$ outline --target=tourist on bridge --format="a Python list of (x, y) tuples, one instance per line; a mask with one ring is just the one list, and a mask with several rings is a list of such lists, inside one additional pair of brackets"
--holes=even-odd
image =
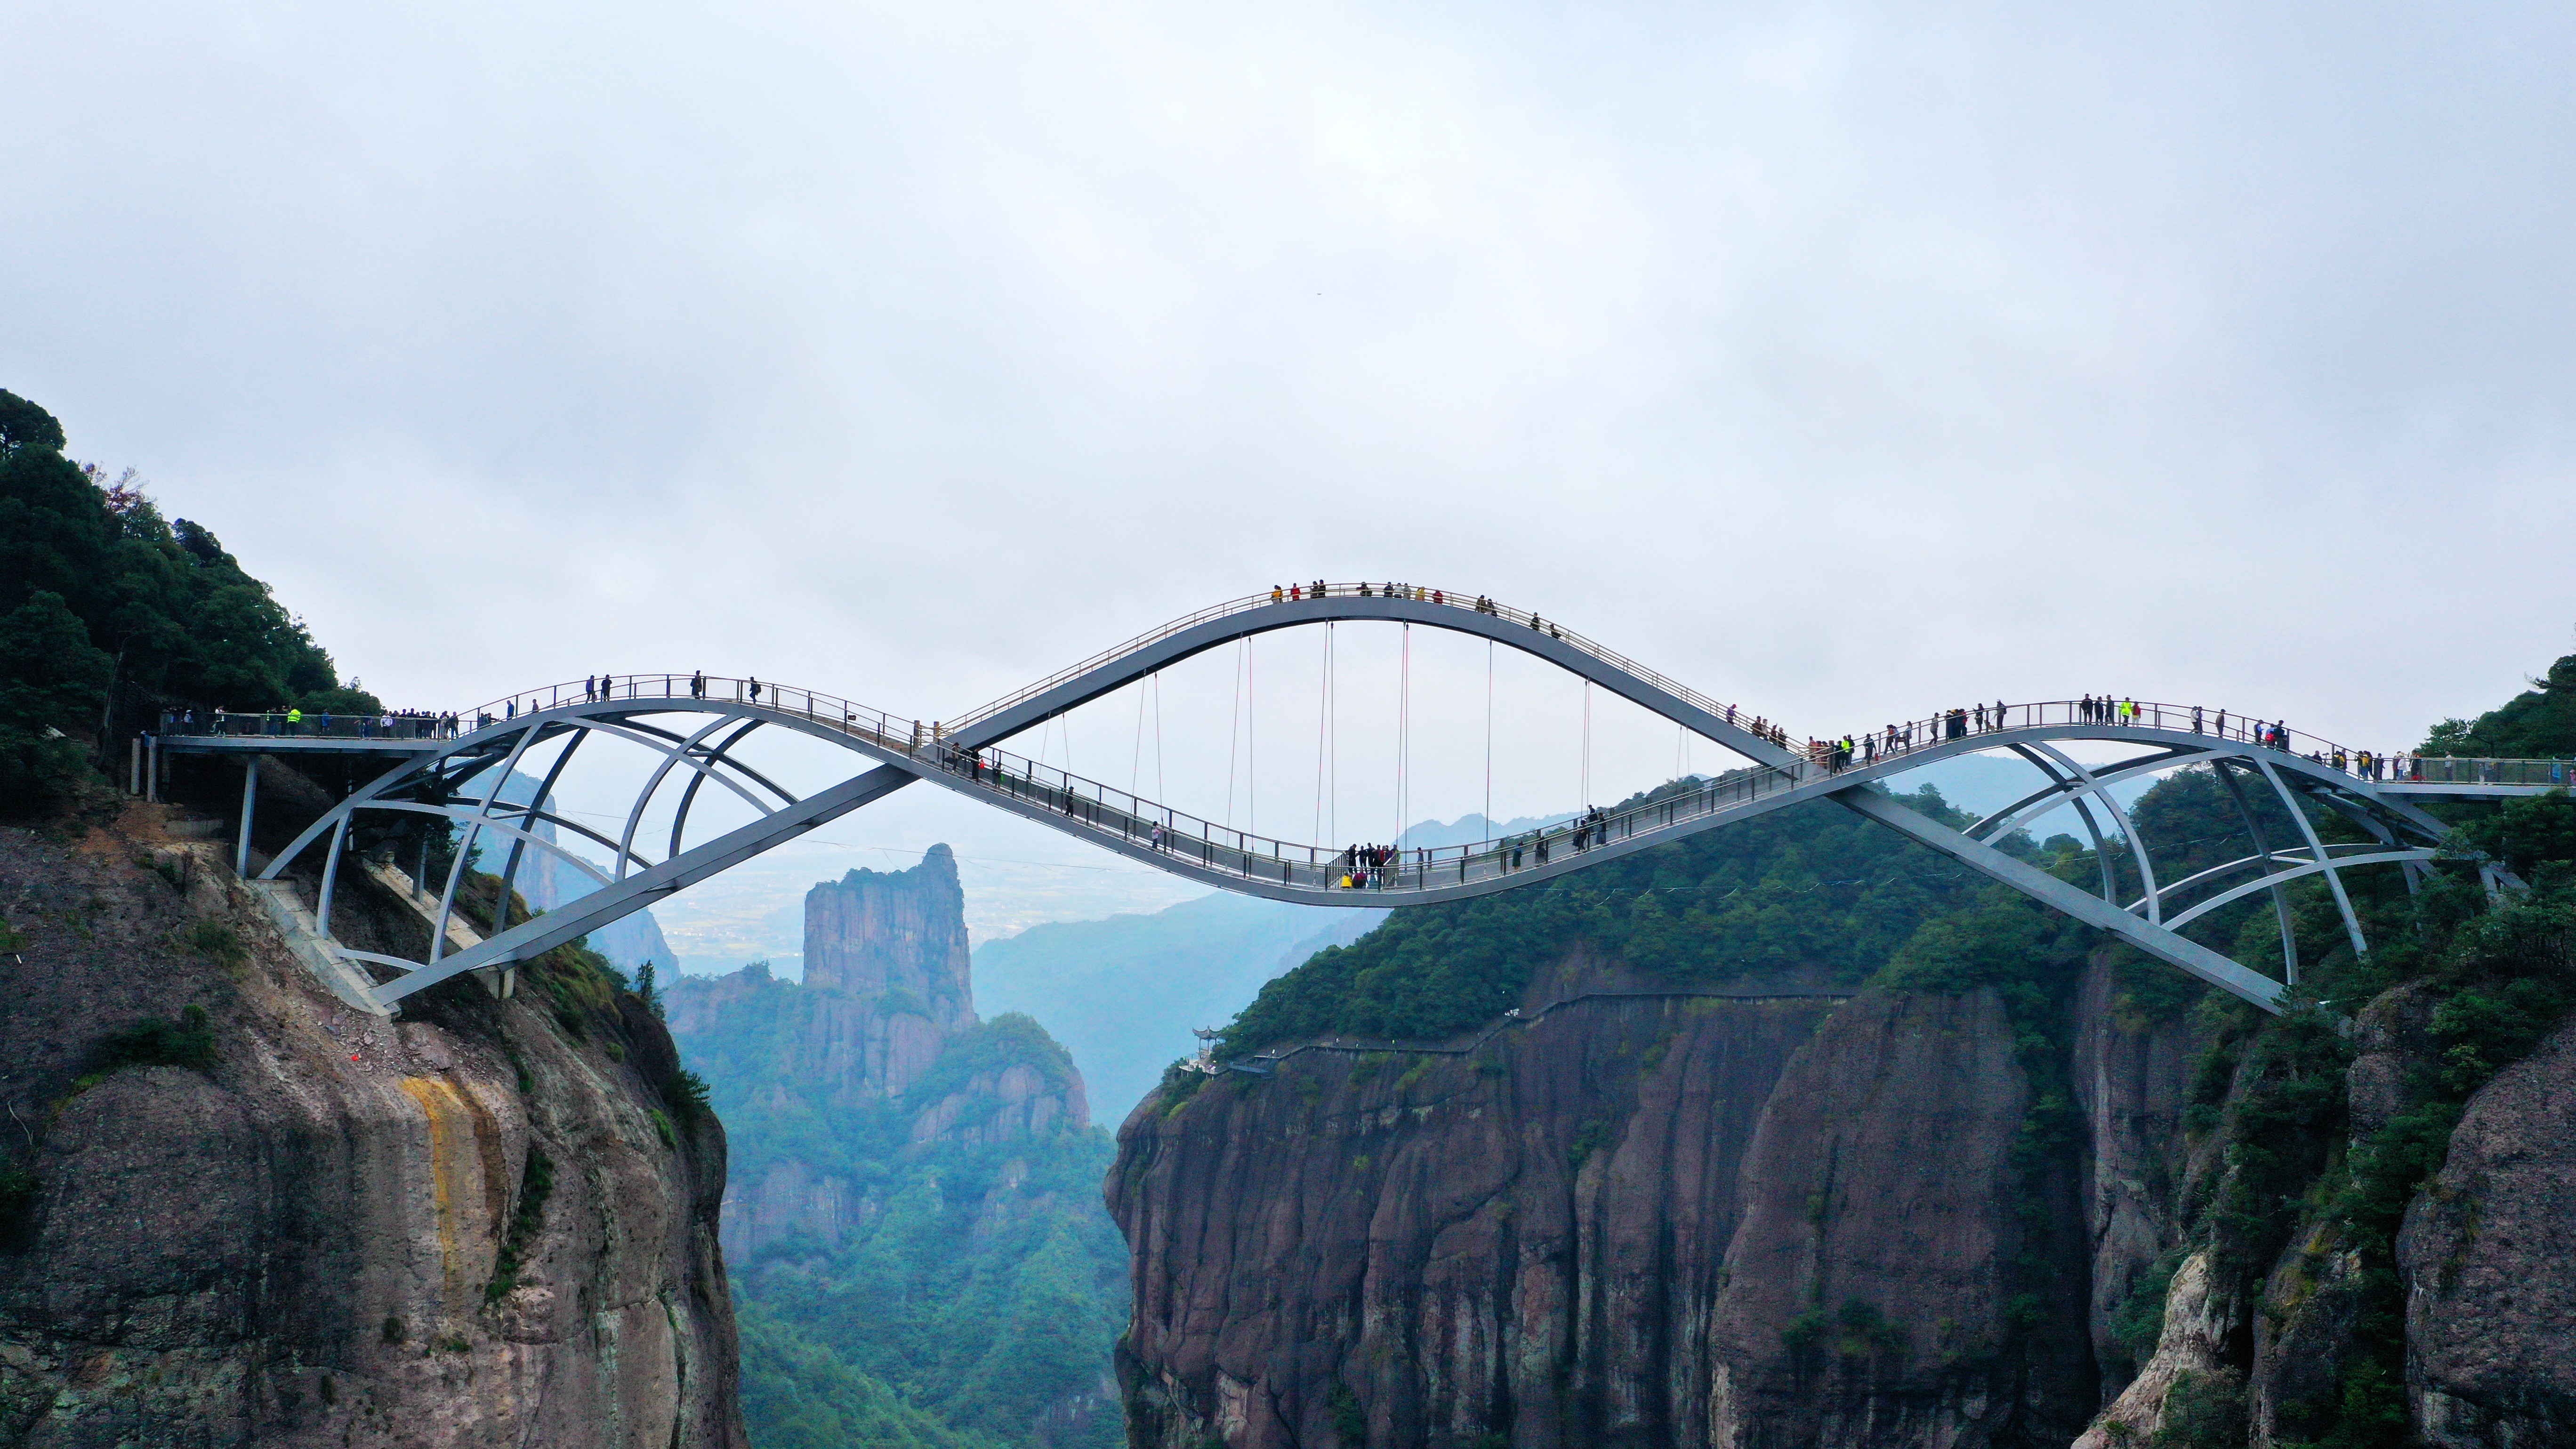
[(2204, 734), (2204, 716), (2203, 707), (2194, 706), (2192, 711), (2191, 732), (2195, 734)]

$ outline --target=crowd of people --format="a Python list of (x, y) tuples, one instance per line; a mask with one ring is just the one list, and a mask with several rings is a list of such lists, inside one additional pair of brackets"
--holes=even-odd
[(166, 710), (161, 714), (161, 733), (168, 735), (208, 735), (222, 737), (327, 737), (442, 740), (455, 738), (461, 722), (456, 714), (411, 710), (342, 714), (292, 706), (284, 711), (246, 713), (217, 709), (202, 712), (193, 708)]

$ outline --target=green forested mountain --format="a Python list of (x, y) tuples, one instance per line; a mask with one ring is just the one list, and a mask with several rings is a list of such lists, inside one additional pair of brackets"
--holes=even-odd
[[(2482, 1087), (2535, 1053), (2576, 1007), (2576, 801), (2563, 793), (2453, 808), (2452, 856), (2410, 892), (2396, 869), (2353, 871), (2345, 884), (2373, 948), (2356, 956), (2328, 886), (2312, 877), (2284, 888), (2302, 963), (2284, 1015), (2271, 1016), (2144, 958), (2119, 959), (2113, 1019), (2138, 1030), (2186, 1018), (2194, 1045), (2179, 1153), (2227, 1168), (2196, 1179), (2160, 1260), (2113, 1310), (2130, 1374), (2156, 1350), (2167, 1294), (2186, 1258), (2203, 1264), (2220, 1286), (2207, 1292), (2294, 1345), (2295, 1371), (2273, 1362), (2269, 1403), (2255, 1402), (2250, 1332), (2240, 1327), (2219, 1364), (2183, 1370), (2154, 1444), (2239, 1444), (2257, 1418), (2275, 1427), (2274, 1441), (2358, 1449), (2419, 1443), (2408, 1395), (2416, 1336), (2400, 1229), (2445, 1213), (2479, 1233), (2475, 1188), (2435, 1185), (2461, 1150), (2453, 1135)], [(2026, 1171), (2065, 1167), (2081, 1129), (2071, 1077), (2073, 987), (2100, 937), (1873, 827), (1818, 804), (1617, 861), (1550, 887), (1400, 914), (1354, 946), (1323, 953), (1269, 985), (1228, 1032), (1228, 1054), (1323, 1033), (1436, 1039), (1488, 1021), (1527, 987), (1533, 969), (1576, 945), (1686, 989), (1820, 965), (1839, 980), (1904, 994), (1999, 989), (2032, 1094), (2013, 1152)], [(2132, 811), (2169, 879), (2247, 854), (2253, 838), (2232, 796), (2207, 768), (2168, 775)], [(2576, 754), (2576, 655), (2499, 709), (2435, 728), (2424, 752), (2538, 756)], [(2281, 926), (2260, 897), (2202, 919), (2190, 932), (2250, 966), (2281, 974)], [(2106, 860), (2063, 835), (2025, 850), (2067, 880), (2096, 889), (2107, 865), (2125, 898), (2135, 871), (2115, 845)], [(2274, 841), (2297, 835), (2282, 803), (2263, 792), (2247, 801)], [(2346, 820), (2311, 806), (2309, 824), (2328, 842), (2362, 839)], [(2529, 887), (2488, 894), (2473, 864), (2499, 862)], [(2416, 1265), (2412, 1291), (2452, 1291), (2451, 1279)], [(2536, 1343), (2561, 1335), (2518, 1303)], [(2539, 1148), (2489, 1140), (2485, 1158)], [(1202, 1078), (1171, 1078), (1174, 1098), (1199, 1089)], [(2374, 1055), (2369, 1081), (2347, 1071)], [(2526, 1423), (2554, 1411), (2518, 1405)]]
[(64, 456), (65, 432), (51, 415), (27, 400), (0, 390), (0, 810), (18, 814), (51, 804), (126, 732), (146, 725), (166, 703), (255, 711), (297, 703), (308, 709), (355, 712), (382, 708), (372, 697), (341, 687), (331, 659), (258, 580), (245, 573), (209, 530), (186, 519), (167, 521), (130, 475), (113, 480)]
[[(1832, 804), (1798, 806), (1609, 862), (1540, 887), (1400, 913), (1349, 947), (1329, 949), (1266, 986), (1227, 1030), (1223, 1049), (1230, 1054), (1330, 1032), (1376, 1037), (1442, 1037), (1491, 1019), (1518, 1001), (1533, 971), (1578, 943), (1669, 978), (1677, 987), (1772, 976), (1797, 967), (1816, 968), (1827, 981), (1857, 983), (1879, 968), (1922, 922), (1976, 901), (1986, 884), (1969, 870)], [(1907, 802), (1947, 822), (1965, 820), (1928, 787)]]
[(1224, 1022), (1270, 979), (1324, 947), (1362, 935), (1386, 915), (1382, 910), (1321, 908), (1217, 892), (1153, 913), (1044, 924), (974, 949), (976, 999), (990, 1009), (1039, 1013), (1080, 1065), (1095, 1119), (1114, 1128), (1153, 1086), (1169, 1061), (1190, 1051), (1192, 1028)]
[[(758, 1449), (833, 1449), (846, 1444), (1071, 1448), (1122, 1443), (1115, 1397), (1105, 1389), (1109, 1349), (1125, 1318), (1126, 1252), (1100, 1201), (1099, 1184), (1115, 1152), (1108, 1132), (1029, 1105), (1078, 1101), (1081, 1088), (1068, 1054), (1030, 1017), (1010, 1013), (948, 1033), (926, 1063), (864, 1044), (923, 1039), (931, 1023), (919, 991), (778, 980), (758, 965), (722, 978), (686, 978), (669, 992), (670, 1021), (693, 1067), (705, 1076), (732, 1149), (725, 1247), (743, 1322), (746, 1420)], [(839, 1205), (824, 1213), (807, 1211), (818, 1197)]]

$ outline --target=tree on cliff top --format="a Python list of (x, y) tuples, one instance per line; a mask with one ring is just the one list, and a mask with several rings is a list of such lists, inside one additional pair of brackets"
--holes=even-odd
[(65, 432), (55, 417), (25, 398), (0, 390), (0, 813), (23, 813), (48, 808), (88, 768), (86, 756), (163, 704), (251, 711), (288, 706), (355, 712), (381, 709), (374, 697), (341, 686), (329, 656), (205, 528), (188, 520), (166, 521), (131, 471), (113, 480), (64, 456)]
[(2473, 757), (2541, 758), (2576, 755), (2576, 654), (2558, 658), (2543, 677), (2529, 681), (2535, 687), (2472, 721), (2449, 719), (2433, 728), (2422, 752)]

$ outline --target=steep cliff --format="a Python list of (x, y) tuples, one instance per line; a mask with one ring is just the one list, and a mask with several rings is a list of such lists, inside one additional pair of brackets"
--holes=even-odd
[(976, 1020), (960, 882), (950, 848), (935, 844), (917, 867), (898, 872), (855, 871), (812, 887), (805, 900), (805, 980), (776, 980), (764, 966), (674, 984), (667, 997), (672, 1030), (706, 1073), (728, 1118), (743, 1129), (724, 1208), (724, 1241), (742, 1259), (789, 1237), (837, 1246), (868, 1214), (867, 1186), (897, 1149), (928, 1144), (1007, 1145), (1089, 1127), (1082, 1078), (1059, 1046), (1026, 1017)]
[[(1108, 1199), (1131, 1244), (1135, 1306), (1119, 1365), (1139, 1449), (1636, 1445), (2345, 1449), (2422, 1444), (2493, 1449), (2576, 1441), (2576, 1155), (2565, 1150), (2576, 1030), (2576, 802), (2561, 794), (2463, 818), (2451, 866), (2346, 883), (2379, 954), (2352, 953), (2338, 898), (2310, 881), (2284, 892), (2306, 965), (2287, 1013), (2268, 1017), (1996, 893), (1929, 910), (1865, 975), (1843, 963), (1725, 976), (1765, 914), (1648, 904), (1726, 872), (1642, 863), (1590, 893), (1405, 918), (1272, 984), (1228, 1033), (1214, 1078), (1175, 1069), (1124, 1123)], [(2208, 836), (2206, 778), (2161, 785), (2138, 814)], [(2223, 923), (2247, 960), (2281, 940), (2270, 913)], [(2467, 862), (2484, 858), (2532, 886), (2490, 894)], [(1739, 998), (1844, 983), (1840, 1004)], [(2091, 859), (2053, 841), (2051, 866), (2080, 877)]]
[(2064, 1444), (2096, 1407), (2096, 1369), (2083, 1346), (2088, 1272), (2076, 1173), (2024, 1161), (2022, 1129), (2030, 1091), (1999, 995), (1788, 998), (1647, 995), (1579, 960), (1534, 981), (1524, 1020), (1455, 1057), (1352, 1050), (1296, 1054), (1265, 1078), (1234, 1072), (1196, 1088), (1179, 1078), (1128, 1119), (1108, 1192), (1135, 1254), (1136, 1314), (1121, 1357), (1137, 1444), (1161, 1449), (1303, 1445)]
[(2576, 1028), (2561, 1029), (2533, 1056), (2507, 1069), (2470, 1101), (2436, 1180), (2410, 1205), (2397, 1245), (2397, 1262), (2406, 1284), (2405, 1329), (2414, 1402), (2425, 1442), (2437, 1446), (2500, 1446), (2576, 1442), (2576, 1132)]
[(1026, 1015), (975, 1019), (961, 894), (952, 854), (942, 845), (906, 872), (854, 871), (807, 894), (804, 981), (777, 980), (763, 967), (675, 983), (668, 994), (672, 1029), (705, 1075), (736, 1149), (722, 1225), (751, 1330), (746, 1389), (752, 1427), (767, 1449), (859, 1441), (998, 1443), (1055, 1446), (1108, 1444), (1120, 1430), (1105, 1352), (1122, 1312), (1123, 1255), (1095, 1192), (1112, 1150), (1106, 1134), (1090, 1126), (1084, 1084), (1065, 1050)]
[[(687, 1093), (671, 1041), (647, 1008), (576, 949), (528, 966), (507, 1002), (462, 979), (411, 999), (397, 1022), (352, 1013), (313, 984), (210, 850), (160, 840), (155, 810), (136, 806), (122, 826), (73, 842), (0, 830), (0, 1040), (8, 1043), (0, 1215), (0, 1443), (47, 1445), (133, 1444), (742, 1446), (732, 1314), (715, 1229), (726, 1155), (722, 1128)], [(349, 930), (368, 930), (365, 886), (346, 887)]]

